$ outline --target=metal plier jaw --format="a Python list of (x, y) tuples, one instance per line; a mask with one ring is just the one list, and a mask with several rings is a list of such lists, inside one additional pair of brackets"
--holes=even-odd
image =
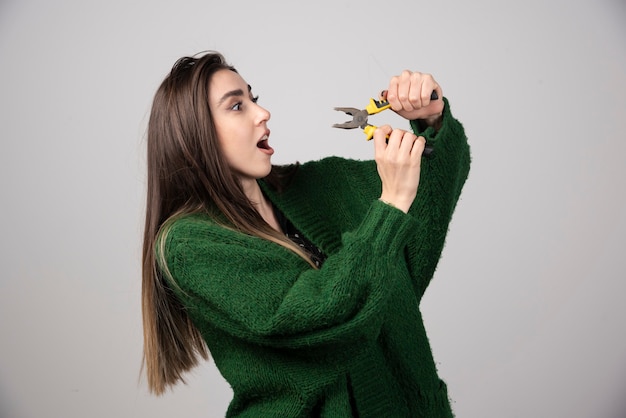
[(334, 109), (345, 113), (353, 117), (351, 121), (339, 124), (334, 124), (332, 127), (346, 129), (352, 129), (359, 128), (363, 129), (366, 136), (366, 140), (372, 140), (374, 131), (378, 128), (368, 123), (368, 116), (374, 114), (375, 114), (390, 108), (390, 105), (388, 101), (377, 101), (370, 97), (370, 101), (364, 110), (350, 107), (335, 107)]

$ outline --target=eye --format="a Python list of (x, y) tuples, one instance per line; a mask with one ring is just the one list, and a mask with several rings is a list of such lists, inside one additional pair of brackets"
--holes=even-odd
[[(238, 111), (240, 111), (243, 104), (241, 101), (239, 101), (231, 106), (231, 110)], [(253, 96), (255, 97), (250, 97), (250, 101), (253, 103), (257, 103), (259, 97), (257, 96)]]

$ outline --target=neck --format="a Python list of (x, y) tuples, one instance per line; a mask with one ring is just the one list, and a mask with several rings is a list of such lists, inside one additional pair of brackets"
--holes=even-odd
[(268, 224), (277, 231), (282, 231), (275, 216), (272, 204), (263, 193), (258, 183), (254, 180), (249, 182), (248, 182), (243, 185), (245, 194), (257, 211)]

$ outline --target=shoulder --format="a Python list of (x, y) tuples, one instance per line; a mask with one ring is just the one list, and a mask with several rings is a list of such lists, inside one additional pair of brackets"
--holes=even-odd
[[(276, 177), (262, 179), (261, 183), (267, 191), (282, 193), (289, 191), (301, 194), (315, 194), (319, 192), (328, 193), (330, 187), (337, 190), (359, 186), (363, 183), (376, 185), (378, 178), (375, 160), (359, 160), (336, 156), (330, 156), (324, 158), (286, 166), (276, 166), (275, 171), (283, 176), (278, 183)], [(284, 173), (289, 173), (285, 177)]]
[(319, 160), (311, 161), (302, 164), (301, 168), (295, 177), (305, 182), (339, 182), (343, 183), (348, 182), (365, 177), (377, 176), (376, 167), (374, 160), (358, 160), (335, 156), (331, 156)]
[(192, 271), (202, 271), (204, 275), (209, 270), (217, 272), (233, 268), (240, 268), (254, 260), (282, 255), (282, 248), (266, 240), (246, 234), (219, 223), (206, 214), (183, 215), (166, 223), (159, 236), (157, 255), (160, 255), (174, 275), (179, 278)]
[(367, 166), (373, 164), (373, 160), (359, 160), (336, 156), (330, 156), (317, 160), (313, 160), (302, 164), (303, 169), (315, 170), (334, 169), (343, 167), (362, 166)]
[(174, 252), (178, 251), (182, 248), (187, 249), (200, 246), (204, 247), (213, 245), (222, 242), (229, 242), (237, 239), (237, 235), (241, 239), (244, 235), (233, 230), (219, 223), (207, 214), (186, 214), (174, 218), (166, 222), (162, 228), (159, 235), (159, 240), (166, 252)]
[(171, 219), (166, 222), (162, 230), (167, 236), (169, 240), (181, 239), (183, 237), (197, 234), (202, 235), (216, 227), (216, 223), (208, 215), (200, 214), (184, 214)]

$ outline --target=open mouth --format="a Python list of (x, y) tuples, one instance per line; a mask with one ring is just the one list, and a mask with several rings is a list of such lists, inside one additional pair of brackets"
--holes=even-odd
[(270, 149), (269, 143), (268, 139), (269, 139), (267, 135), (266, 135), (257, 143), (257, 147), (262, 149), (266, 149), (266, 150)]

